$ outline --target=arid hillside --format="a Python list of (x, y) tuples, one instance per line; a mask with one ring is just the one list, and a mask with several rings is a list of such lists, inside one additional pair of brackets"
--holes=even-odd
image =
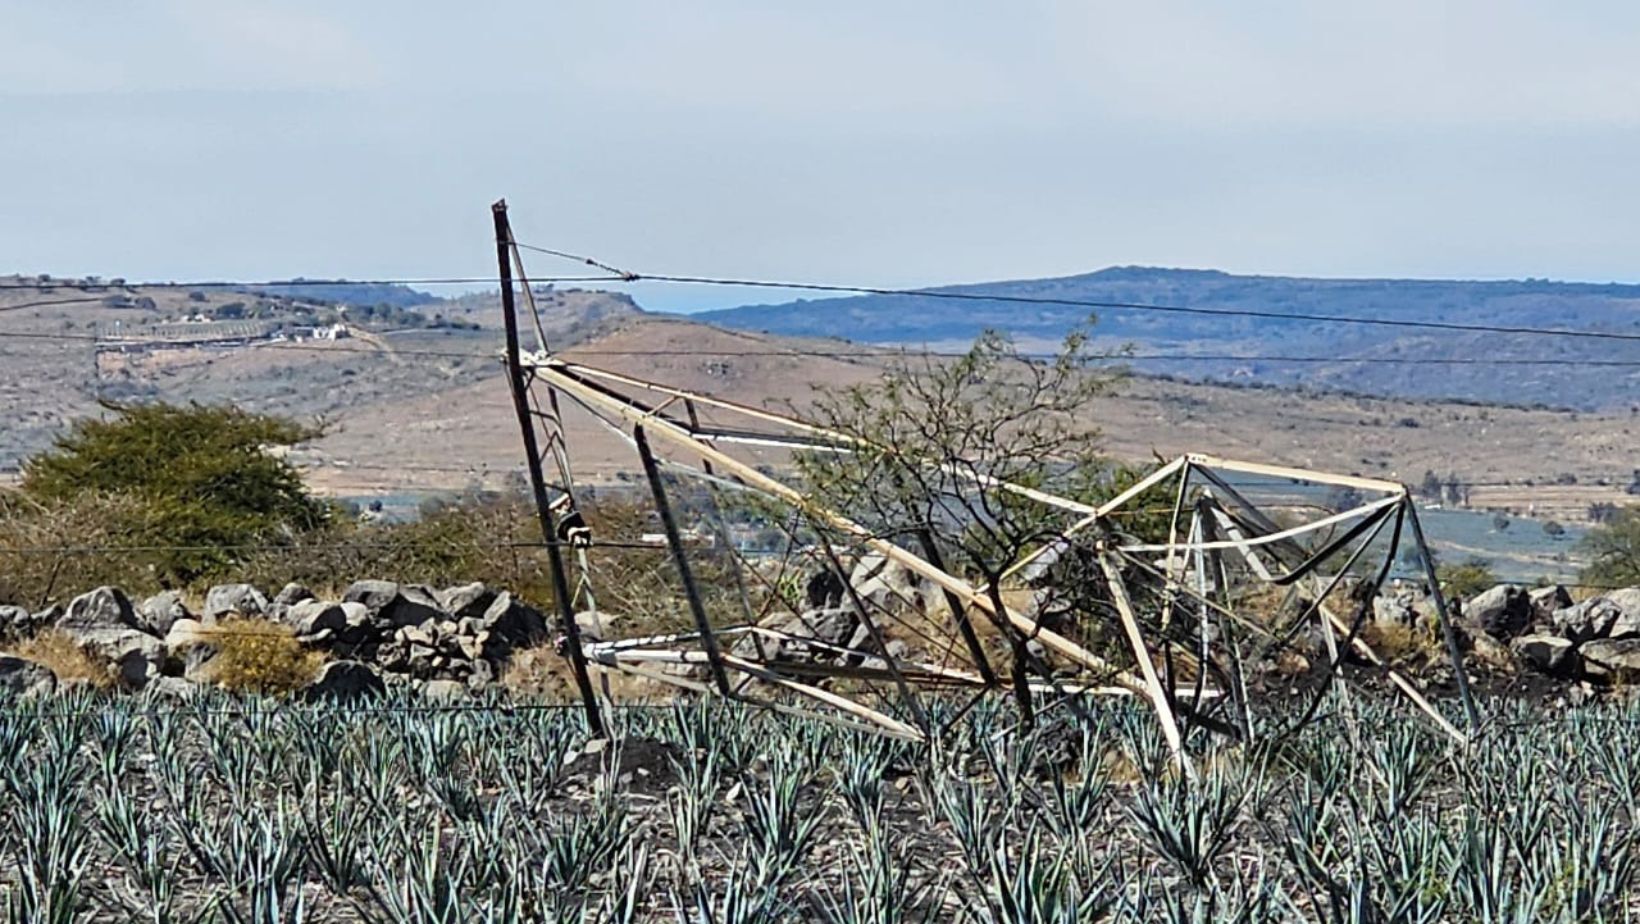
[[(475, 484), (498, 485), (519, 470), (522, 454), (499, 359), (498, 311), (492, 296), (476, 295), (377, 316), (368, 323), (334, 305), (283, 294), (250, 294), (228, 290), (135, 289), (97, 279), (19, 289), (15, 275), (0, 297), (0, 477), (81, 415), (98, 412), (98, 400), (235, 401), (249, 408), (330, 420), (332, 434), (298, 454), (316, 487), (339, 496), (399, 495), (403, 501)], [(1632, 447), (1640, 444), (1640, 418), (1627, 411), (1599, 414), (1345, 396), (1319, 391), (1198, 384), (1135, 376), (1120, 383), (1096, 420), (1114, 457), (1135, 462), (1196, 451), (1419, 482), (1428, 471), (1464, 482), (1468, 504), (1576, 522), (1598, 501), (1620, 502), (1633, 478)], [(578, 361), (778, 410), (803, 407), (817, 389), (869, 380), (892, 353), (854, 344), (732, 331), (684, 319), (648, 315), (623, 296), (591, 291), (544, 290), (537, 295), (549, 341)], [(614, 481), (638, 469), (627, 444), (573, 409), (567, 416), (578, 476), (592, 483)], [(332, 321), (343, 323), (338, 340), (322, 334)]]
[[(474, 296), (412, 308), (351, 305), (292, 294), (239, 292), (228, 288), (128, 287), (111, 280), (0, 276), (0, 421), (0, 475), (16, 470), (22, 459), (46, 446), (78, 416), (98, 412), (98, 401), (234, 402), (253, 410), (341, 421), (366, 408), (449, 392), (494, 376), (500, 362), (499, 310), (493, 297)], [(602, 292), (542, 290), (537, 296), (547, 334), (559, 343), (574, 343), (642, 312), (625, 296)]]
[[(1640, 437), (1640, 421), (1630, 414), (1602, 415), (1348, 397), (1328, 394), (1183, 383), (1135, 376), (1125, 379), (1107, 401), (1098, 425), (1115, 457), (1136, 462), (1193, 451), (1419, 482), (1427, 469), (1469, 483), (1471, 506), (1537, 507), (1540, 514), (1575, 520), (1590, 502), (1621, 500), (1633, 474), (1620, 462)], [(348, 470), (334, 465), (315, 475), (323, 485), (375, 484), (408, 490), (419, 484), (460, 485), (475, 475), (494, 477), (517, 467), (521, 458), (509, 395), (498, 374), (444, 391), (380, 402), (346, 415), (340, 431), (316, 445), (316, 457), (355, 465)], [(686, 321), (644, 318), (564, 351), (567, 358), (747, 403), (778, 409), (800, 408), (817, 388), (870, 380), (882, 361), (857, 347), (730, 332)], [(565, 414), (580, 476), (598, 482), (638, 468), (629, 446), (579, 412)], [(782, 350), (844, 353), (840, 356), (777, 353)]]

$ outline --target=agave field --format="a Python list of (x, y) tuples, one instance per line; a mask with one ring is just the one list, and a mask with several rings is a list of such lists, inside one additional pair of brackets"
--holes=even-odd
[(908, 743), (726, 704), (621, 710), (615, 743), (589, 752), (577, 711), (496, 703), (438, 707), (389, 697), (366, 707), (206, 698), (185, 703), (71, 696), (7, 706), (1, 714), (0, 889), (9, 921), (808, 922), (1497, 922), (1625, 920), (1635, 909), (1635, 819), (1640, 809), (1640, 765), (1631, 736), (1640, 712), (1615, 704), (1551, 716), (1527, 704), (1490, 704), (1497, 717), (1475, 743), (1462, 749), (1391, 704), (1356, 700), (1349, 721), (1327, 716), (1289, 739), (1245, 747), (1193, 736), (1191, 773), (1172, 765), (1146, 709), (1122, 702), (1093, 703), (1082, 715), (1064, 711), (1023, 733), (1006, 703), (935, 707), (950, 730), (931, 746)]

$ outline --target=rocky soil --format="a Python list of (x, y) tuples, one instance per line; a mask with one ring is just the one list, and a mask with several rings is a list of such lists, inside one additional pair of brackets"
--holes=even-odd
[[(67, 605), (34, 612), (17, 606), (0, 607), (0, 633), (19, 641), (50, 631), (71, 641), (80, 652), (109, 670), (118, 688), (132, 692), (149, 688), (184, 694), (196, 684), (216, 685), (220, 649), (232, 632), (256, 632), (259, 619), (269, 633), (293, 638), (306, 650), (323, 652), (326, 662), (308, 695), (350, 695), (381, 690), (386, 682), (403, 682), (435, 697), (448, 697), (494, 684), (516, 649), (546, 641), (548, 632), (544, 615), (507, 592), (476, 583), (441, 589), (369, 579), (351, 584), (338, 600), (323, 600), (300, 585), (288, 585), (270, 598), (250, 584), (212, 586), (197, 612), (190, 610), (179, 593), (165, 592), (135, 603), (117, 587), (100, 587), (74, 598)], [(57, 686), (49, 667), (14, 656), (0, 657), (0, 687), (18, 692), (42, 692)], [(235, 619), (231, 630), (221, 624)]]

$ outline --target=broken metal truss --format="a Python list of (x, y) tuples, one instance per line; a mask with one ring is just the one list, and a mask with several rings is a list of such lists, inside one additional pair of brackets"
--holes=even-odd
[[(1399, 483), (1192, 454), (1175, 458), (1099, 506), (953, 469), (980, 490), (1010, 493), (1051, 508), (1067, 518), (1061, 533), (1014, 563), (998, 587), (979, 586), (945, 568), (933, 539), (924, 533), (919, 554), (896, 544), (779, 479), (748, 456), (759, 451), (848, 453), (862, 448), (854, 439), (792, 416), (565, 359), (551, 352), (536, 318), (537, 351), (520, 348), (511, 274), (527, 280), (501, 202), (495, 212), (511, 380), (535, 495), (552, 562), (567, 653), (595, 733), (604, 726), (594, 675), (619, 672), (703, 694), (728, 697), (917, 741), (935, 734), (921, 700), (925, 695), (1006, 691), (1076, 708), (1082, 695), (1136, 695), (1149, 703), (1176, 758), (1193, 723), (1246, 739), (1255, 736), (1245, 664), (1277, 654), (1303, 632), (1318, 633), (1326, 651), (1325, 675), (1310, 710), (1325, 696), (1346, 697), (1340, 672), (1347, 653), (1383, 668), (1388, 679), (1445, 732), (1462, 742), (1466, 735), (1427, 700), (1412, 680), (1385, 664), (1361, 635), (1374, 599), (1408, 544), (1430, 588), (1469, 725), (1478, 724), (1459, 650), (1409, 489)], [(581, 625), (598, 619), (563, 419), (565, 406), (578, 408), (629, 443), (641, 464), (694, 627), (691, 631), (633, 638), (581, 639)], [(858, 627), (846, 641), (826, 640), (799, 621), (773, 625), (752, 607), (743, 580), (769, 581), (729, 540), (714, 499), (727, 491), (745, 492), (790, 511), (810, 539), (809, 555), (836, 576)], [(730, 613), (711, 613), (700, 592), (665, 473), (706, 486), (719, 554), (732, 556), (743, 606)], [(1052, 587), (1058, 563), (1076, 560), (1100, 590), (1119, 656), (1096, 653), (1087, 643), (1091, 613), (1065, 624), (1029, 606), (1031, 588)], [(1141, 542), (1118, 527), (1122, 517), (1161, 493), (1173, 498), (1166, 542)], [(849, 559), (869, 559), (903, 577), (901, 587), (867, 593)], [(1256, 619), (1244, 612), (1250, 589), (1283, 596), (1284, 619)], [(1008, 665), (986, 650), (986, 639), (1032, 653)], [(1318, 505), (1304, 491), (1329, 488), (1348, 502)], [(578, 578), (572, 582), (559, 549), (574, 551)], [(534, 315), (533, 294), (523, 285), (526, 308)], [(918, 639), (922, 651), (907, 650), (904, 639)], [(910, 584), (928, 592), (908, 601)]]

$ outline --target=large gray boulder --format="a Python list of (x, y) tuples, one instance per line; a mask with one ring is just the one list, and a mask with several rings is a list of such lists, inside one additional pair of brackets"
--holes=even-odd
[[(810, 610), (800, 614), (776, 614), (763, 620), (762, 627), (782, 634), (786, 638), (746, 635), (733, 646), (733, 652), (741, 657), (754, 658), (760, 655), (768, 660), (833, 660), (840, 654), (832, 646), (847, 646), (862, 627), (859, 615), (852, 607)], [(809, 644), (807, 640), (815, 640), (826, 645)]]
[(429, 619), (442, 618), (445, 614), (431, 589), (420, 585), (404, 585), (388, 581), (367, 580), (355, 582), (344, 592), (343, 601), (363, 604), (370, 612), (372, 618), (385, 627), (397, 627), (418, 625)]
[(165, 646), (158, 637), (148, 632), (126, 596), (115, 587), (102, 587), (75, 598), (56, 622), (56, 628), (65, 634), (86, 654), (111, 666), (117, 679), (126, 687), (139, 689), (152, 678), (161, 674), (166, 656)]
[(315, 599), (316, 595), (312, 591), (302, 584), (292, 582), (286, 584), (276, 595), (272, 602), (276, 606), (289, 607), (302, 602)]
[(96, 632), (83, 635), (76, 640), (77, 645), (87, 654), (110, 665), (118, 682), (126, 688), (141, 690), (151, 679), (162, 675), (167, 653), (165, 646), (161, 640), (142, 632), (128, 630), (121, 632)]
[(357, 661), (342, 660), (329, 662), (323, 666), (313, 684), (303, 691), (303, 699), (351, 700), (377, 696), (385, 693), (385, 685), (380, 675), (371, 666)]
[(1628, 588), (1606, 592), (1602, 597), (1606, 604), (1617, 612), (1610, 631), (1611, 637), (1633, 637), (1640, 636), (1640, 588)]
[(103, 586), (74, 598), (56, 621), (55, 627), (72, 636), (89, 632), (104, 632), (126, 630), (139, 630), (143, 628), (130, 601), (119, 588)]
[(1640, 638), (1600, 639), (1585, 643), (1578, 648), (1578, 655), (1583, 659), (1584, 675), (1595, 679), (1607, 679), (1619, 681), (1629, 681), (1640, 678)]
[(502, 591), (497, 595), (480, 619), (482, 627), (497, 641), (513, 646), (524, 646), (547, 637), (547, 624), (541, 612), (518, 600), (510, 592)]
[(22, 606), (0, 606), (0, 636), (17, 636), (29, 634), (33, 631), (34, 625), (33, 617), (29, 610)]
[(1551, 617), (1551, 625), (1556, 632), (1574, 642), (1581, 642), (1608, 637), (1619, 613), (1617, 609), (1598, 596), (1554, 611)]
[(1535, 588), (1527, 592), (1533, 611), (1533, 626), (1547, 626), (1551, 624), (1553, 613), (1558, 610), (1570, 606), (1574, 603), (1566, 587), (1559, 585)]
[(378, 644), (392, 635), (395, 630), (377, 621), (368, 607), (361, 603), (308, 600), (290, 607), (283, 615), (283, 621), (292, 627), (299, 641), (306, 645), (323, 647), (335, 651), (342, 651), (345, 658), (370, 655)]
[(162, 641), (168, 652), (179, 653), (192, 646), (206, 643), (205, 626), (197, 620), (189, 618), (176, 620)]
[(1494, 638), (1507, 641), (1522, 633), (1532, 623), (1533, 611), (1532, 602), (1526, 591), (1517, 585), (1505, 584), (1496, 586), (1469, 600), (1463, 605), (1463, 620), (1469, 627), (1485, 632)]
[(210, 588), (201, 614), (204, 622), (211, 623), (229, 615), (252, 616), (264, 615), (269, 610), (269, 601), (259, 590), (249, 584), (238, 583), (219, 585)]
[(588, 644), (605, 641), (611, 635), (622, 620), (618, 614), (600, 610), (595, 612), (591, 611), (583, 611), (575, 614), (575, 619), (579, 634), (583, 642)]
[[(929, 604), (930, 588), (927, 581), (904, 566), (879, 553), (873, 552), (862, 556), (851, 571), (849, 583), (854, 587), (854, 595), (867, 605), (896, 610), (908, 608), (917, 612), (925, 612)], [(852, 603), (853, 597), (845, 596), (842, 601), (845, 605)]]
[(49, 668), (26, 659), (0, 654), (0, 694), (12, 697), (31, 697), (49, 694), (55, 690), (58, 679)]
[(801, 638), (813, 638), (832, 645), (846, 645), (854, 636), (861, 624), (859, 614), (850, 607), (809, 611), (788, 621), (784, 630)]
[(1557, 631), (1569, 639), (1580, 642), (1592, 639), (1640, 637), (1640, 587), (1609, 592), (1554, 611), (1550, 621)]
[(454, 619), (477, 618), (483, 617), (498, 596), (497, 592), (480, 581), (468, 584), (450, 587), (437, 592), (436, 596), (440, 607)]
[(324, 631), (338, 636), (346, 631), (350, 624), (348, 607), (353, 608), (353, 614), (368, 619), (368, 610), (361, 604), (354, 603), (350, 604), (335, 603), (309, 599), (292, 604), (283, 612), (283, 621), (294, 629), (299, 637), (313, 637)]
[(182, 619), (173, 624), (164, 641), (170, 673), (177, 674), (189, 681), (202, 683), (210, 680), (210, 664), (220, 650), (211, 636), (208, 627), (195, 619)]
[(1573, 673), (1577, 663), (1576, 646), (1569, 640), (1557, 635), (1541, 633), (1519, 636), (1510, 643), (1511, 650), (1526, 663), (1539, 672), (1556, 675)]
[(1412, 627), (1417, 623), (1418, 614), (1410, 597), (1404, 596), (1381, 595), (1373, 598), (1373, 623), (1381, 627)]
[(183, 603), (180, 592), (174, 591), (166, 591), (148, 598), (137, 607), (137, 616), (143, 630), (160, 637), (164, 637), (178, 620), (193, 618)]

